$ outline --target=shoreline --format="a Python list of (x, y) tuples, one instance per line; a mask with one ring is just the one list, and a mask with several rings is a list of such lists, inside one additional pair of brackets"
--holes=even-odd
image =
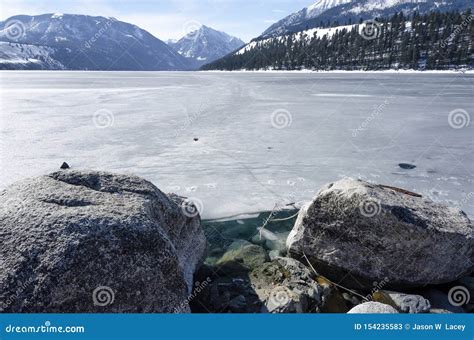
[(291, 73), (310, 74), (314, 73), (329, 74), (333, 73), (336, 74), (340, 73), (343, 74), (362, 74), (366, 73), (381, 74), (459, 74), (474, 74), (474, 69), (464, 70), (465, 71), (457, 70), (398, 70), (394, 69), (384, 70), (310, 70), (231, 70), (152, 70), (148, 71), (144, 70), (34, 70), (18, 69), (14, 70), (10, 69), (0, 69), (0, 73), (5, 72), (48, 72), (69, 73), (67, 72), (76, 73), (80, 72), (89, 73), (101, 73), (105, 72), (110, 73), (187, 73), (279, 73), (286, 74)]
[[(0, 193), (7, 203), (0, 211), (6, 258), (4, 270), (14, 277), (0, 295), (9, 302), (0, 306), (1, 312), (134, 313), (460, 313), (472, 311), (473, 306), (449, 303), (454, 291), (461, 285), (470, 286), (472, 265), (464, 259), (472, 257), (472, 250), (465, 245), (471, 240), (472, 222), (460, 210), (426, 201), (413, 192), (360, 180), (341, 179), (322, 186), (309, 205), (302, 209), (277, 209), (254, 216), (247, 215), (245, 220), (207, 221), (200, 218), (200, 204), (189, 198), (163, 192), (151, 182), (134, 175), (88, 170), (71, 170), (65, 162), (58, 171), (13, 184)], [(400, 269), (400, 259), (406, 254), (416, 254), (417, 261), (407, 261)], [(67, 301), (49, 299), (64, 294), (70, 297)], [(83, 299), (89, 294), (92, 286), (92, 305)], [(23, 249), (33, 249), (25, 257)]]
[(368, 71), (360, 70), (332, 70), (328, 71), (324, 70), (236, 70), (232, 71), (226, 70), (204, 70), (198, 72), (213, 73), (298, 73), (307, 74), (315, 73), (332, 74), (330, 73), (352, 74), (350, 73), (357, 74), (371, 73), (378, 74), (441, 74), (474, 74), (474, 70), (466, 70), (464, 71), (456, 70), (402, 70), (388, 69), (390, 70), (366, 70)]

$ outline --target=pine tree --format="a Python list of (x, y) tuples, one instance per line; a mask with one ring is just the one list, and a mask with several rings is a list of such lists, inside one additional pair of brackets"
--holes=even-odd
[(473, 67), (473, 48), (472, 39), (474, 31), (472, 20), (468, 20), (471, 15), (471, 9), (463, 13), (442, 13), (434, 12), (422, 15), (416, 12), (410, 17), (400, 13), (395, 13), (391, 18), (379, 19), (380, 32), (376, 39), (368, 40), (362, 37), (357, 26), (349, 30), (345, 29), (338, 30), (331, 36), (325, 35), (319, 39), (315, 33), (311, 38), (300, 33), (289, 34), (283, 37), (257, 42), (257, 46), (242, 54), (229, 56), (204, 66), (203, 69), (264, 69), (271, 68), (288, 70), (305, 68), (318, 70), (339, 69), (345, 69), (349, 70), (360, 69), (366, 70), (394, 68), (433, 69), (440, 69), (453, 67)]

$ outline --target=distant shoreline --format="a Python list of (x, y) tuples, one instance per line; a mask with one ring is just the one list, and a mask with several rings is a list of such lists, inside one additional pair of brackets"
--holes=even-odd
[(401, 70), (390, 69), (388, 70), (366, 70), (368, 71), (360, 70), (332, 70), (328, 71), (324, 70), (236, 70), (232, 71), (224, 70), (210, 70), (200, 71), (198, 72), (221, 73), (282, 73), (350, 73), (378, 73), (401, 74), (410, 74), (414, 73), (419, 74), (454, 74), (458, 73), (465, 74), (474, 74), (474, 70), (473, 69), (461, 71), (459, 70)]
[(124, 72), (145, 73), (196, 73), (194, 72), (203, 73), (286, 73), (284, 74), (293, 73), (302, 73), (300, 74), (309, 73), (307, 74), (318, 73), (326, 74), (335, 73), (348, 74), (365, 73), (384, 74), (382, 73), (391, 74), (466, 74), (474, 74), (474, 69), (462, 71), (458, 70), (427, 70), (423, 71), (419, 70), (396, 70), (392, 69), (388, 70), (369, 70), (365, 71), (359, 70), (333, 70), (329, 71), (315, 70), (235, 70), (231, 71), (227, 70), (180, 70), (172, 71), (168, 70), (164, 71), (150, 70), (151, 71), (137, 70), (33, 70), (17, 69), (19, 70), (3, 69), (5, 70), (0, 70), (0, 72), (59, 72), (63, 73), (70, 72), (83, 72), (96, 73), (100, 72), (115, 73)]

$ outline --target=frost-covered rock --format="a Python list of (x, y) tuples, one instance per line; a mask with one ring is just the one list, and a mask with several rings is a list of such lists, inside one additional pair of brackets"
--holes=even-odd
[(390, 291), (384, 291), (391, 299), (394, 303), (399, 311), (403, 313), (428, 313), (431, 308), (430, 302), (422, 296), (414, 294), (407, 294), (398, 292)]
[(235, 272), (224, 275), (217, 271), (215, 267), (202, 266), (195, 276), (199, 282), (209, 278), (211, 283), (196, 298), (193, 302), (193, 310), (199, 312), (234, 313), (304, 313), (319, 312), (327, 289), (318, 284), (312, 272), (296, 259), (279, 257), (272, 261), (263, 263), (250, 272)]
[(273, 313), (299, 313), (318, 312), (323, 301), (323, 288), (316, 281), (312, 272), (296, 259), (279, 257), (271, 262), (264, 264), (250, 273), (250, 280), (255, 291), (263, 304), (262, 311)]
[(396, 309), (389, 305), (377, 302), (365, 302), (352, 308), (348, 313), (351, 314), (398, 314), (398, 311)]
[(98, 172), (88, 172), (66, 170), (16, 183), (0, 193), (0, 255), (2, 259), (0, 270), (0, 312), (189, 312), (187, 298), (192, 286), (193, 274), (205, 252), (206, 242), (198, 217), (189, 217), (185, 215), (178, 199), (173, 197), (176, 203), (149, 182), (137, 177)]
[(325, 186), (319, 191), (313, 201), (301, 210), (297, 221), (287, 240), (287, 245), (291, 256), (298, 258), (305, 255), (310, 259), (318, 272), (336, 282), (344, 279), (342, 284), (354, 288), (372, 289), (374, 282), (384, 282), (389, 287), (421, 286), (428, 284), (439, 284), (456, 280), (473, 270), (473, 225), (462, 211), (429, 201), (416, 194), (400, 189), (349, 179), (345, 179)]

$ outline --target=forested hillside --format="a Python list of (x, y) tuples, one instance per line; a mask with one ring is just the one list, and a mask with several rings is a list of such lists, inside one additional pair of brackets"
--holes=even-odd
[(338, 29), (333, 29), (331, 33), (322, 35), (315, 29), (287, 35), (253, 42), (240, 51), (204, 66), (203, 70), (236, 70), (245, 69), (249, 70), (262, 69), (291, 70), (307, 69), (320, 70), (371, 70), (394, 69), (413, 69), (420, 70), (473, 68), (473, 51), (472, 42), (474, 34), (471, 9), (462, 13), (456, 12), (439, 13), (433, 12), (423, 15), (416, 13), (408, 17), (401, 12), (389, 18), (363, 22)]

